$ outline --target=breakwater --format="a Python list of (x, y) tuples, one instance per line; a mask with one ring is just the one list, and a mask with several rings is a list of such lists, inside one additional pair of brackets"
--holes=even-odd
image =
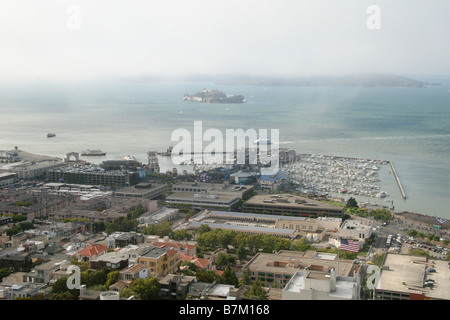
[(403, 188), (397, 173), (394, 165), (392, 161), (389, 161), (393, 173), (396, 181), (400, 190), (401, 196), (402, 194), (403, 199), (406, 199), (406, 194)]

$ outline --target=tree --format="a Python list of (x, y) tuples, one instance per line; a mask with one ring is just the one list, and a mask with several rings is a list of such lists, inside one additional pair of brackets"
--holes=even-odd
[(143, 279), (139, 278), (135, 280), (130, 284), (130, 288), (140, 300), (153, 300), (158, 298), (158, 294), (160, 286), (160, 285), (156, 277), (151, 277), (153, 278), (149, 278)]
[(242, 278), (242, 283), (245, 285), (250, 285), (251, 281), (251, 274), (249, 269), (247, 268), (243, 271)]
[(105, 285), (107, 278), (106, 272), (103, 270), (99, 270), (89, 273), (89, 278), (88, 276), (89, 282), (87, 285), (88, 286)]
[(246, 248), (245, 250), (245, 245), (242, 243), (240, 243), (237, 250), (236, 254), (238, 259), (241, 260), (242, 260), (246, 259), (247, 255)]
[(228, 256), (221, 252), (219, 252), (217, 256), (215, 261), (217, 266), (223, 266), (228, 264)]
[(253, 300), (268, 300), (268, 294), (264, 288), (262, 282), (259, 280), (255, 280), (252, 284), (250, 288), (248, 288), (244, 295), (245, 298)]
[(119, 271), (112, 271), (107, 274), (105, 286), (109, 288), (109, 286), (110, 286), (117, 282), (119, 278)]
[(301, 251), (303, 252), (309, 249), (310, 249), (311, 246), (309, 244), (306, 238), (302, 237), (304, 238), (298, 239), (300, 240), (295, 240), (292, 245), (292, 249), (296, 251)]
[(211, 231), (211, 229), (207, 224), (203, 224), (199, 227), (198, 231), (200, 235), (201, 234)]
[(225, 284), (234, 285), (235, 287), (238, 286), (239, 281), (234, 271), (234, 270), (231, 269), (230, 264), (228, 264), (224, 271), (223, 276), (222, 274), (223, 283)]
[(77, 300), (79, 295), (79, 290), (75, 289), (69, 289), (67, 286), (67, 279), (70, 277), (65, 277), (58, 279), (52, 286), (51, 291), (52, 299), (49, 300), (57, 300), (56, 298), (62, 299), (65, 300)]
[(13, 272), (8, 268), (1, 268), (0, 271), (0, 282), (1, 282), (3, 278), (8, 276)]
[(351, 198), (347, 201), (346, 208), (359, 208), (358, 204), (355, 198), (351, 197), (349, 197)]
[(408, 229), (407, 235), (411, 237), (416, 237), (418, 233), (418, 231), (414, 229), (410, 229), (409, 231)]
[(215, 281), (217, 281), (220, 283), (221, 280), (219, 276), (213, 271), (209, 271), (199, 270), (196, 275), (196, 277), (197, 281), (201, 282), (212, 283)]

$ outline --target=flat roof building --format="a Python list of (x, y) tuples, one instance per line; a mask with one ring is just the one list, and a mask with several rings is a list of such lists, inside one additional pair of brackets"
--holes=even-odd
[(281, 251), (277, 253), (258, 253), (243, 267), (249, 269), (252, 281), (259, 279), (268, 287), (284, 288), (289, 281), (295, 274), (296, 272), (304, 270), (306, 268), (312, 271), (328, 273), (334, 268), (337, 276), (354, 277), (359, 273), (359, 267), (351, 260), (338, 259), (336, 254), (323, 253), (309, 250), (304, 252), (292, 251)]
[(336, 270), (332, 269), (328, 272), (322, 272), (305, 269), (295, 273), (282, 291), (282, 300), (359, 300), (360, 296), (360, 278), (358, 274), (356, 277), (344, 277), (336, 275)]
[(244, 202), (242, 206), (244, 212), (264, 213), (282, 215), (287, 213), (296, 216), (301, 216), (305, 217), (314, 216), (316, 217), (324, 215), (338, 217), (343, 217), (344, 213), (344, 208), (339, 206), (309, 199), (304, 197), (288, 194), (270, 194), (266, 195), (257, 195)]
[(211, 194), (200, 194), (188, 192), (178, 192), (167, 197), (166, 198), (166, 203), (170, 205), (186, 205), (190, 206), (194, 208), (219, 208), (227, 210), (231, 210), (234, 205), (238, 203), (240, 199), (238, 195), (217, 193)]
[[(381, 270), (381, 275), (377, 285), (375, 287), (375, 300), (396, 300), (441, 299), (450, 300), (450, 270), (448, 266), (448, 261), (429, 259), (425, 256), (394, 254), (387, 253), (385, 261)], [(425, 281), (430, 279), (434, 281), (434, 285), (430, 286), (425, 286)], [(432, 266), (436, 272), (426, 272)]]
[(159, 197), (165, 194), (167, 188), (167, 184), (147, 183), (141, 183), (131, 187), (123, 188), (114, 192), (114, 197), (135, 198), (139, 198), (151, 200)]

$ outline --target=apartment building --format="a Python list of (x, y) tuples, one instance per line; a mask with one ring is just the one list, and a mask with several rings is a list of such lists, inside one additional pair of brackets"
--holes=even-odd
[(144, 254), (138, 257), (137, 263), (143, 264), (147, 268), (149, 277), (163, 277), (170, 273), (175, 273), (180, 263), (179, 252), (171, 247), (154, 247)]

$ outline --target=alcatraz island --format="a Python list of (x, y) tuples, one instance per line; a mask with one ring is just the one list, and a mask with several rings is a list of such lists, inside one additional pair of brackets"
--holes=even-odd
[(240, 95), (228, 95), (218, 90), (210, 90), (203, 88), (203, 90), (193, 95), (184, 94), (182, 98), (183, 101), (188, 101), (202, 103), (243, 103), (246, 101), (244, 96)]

